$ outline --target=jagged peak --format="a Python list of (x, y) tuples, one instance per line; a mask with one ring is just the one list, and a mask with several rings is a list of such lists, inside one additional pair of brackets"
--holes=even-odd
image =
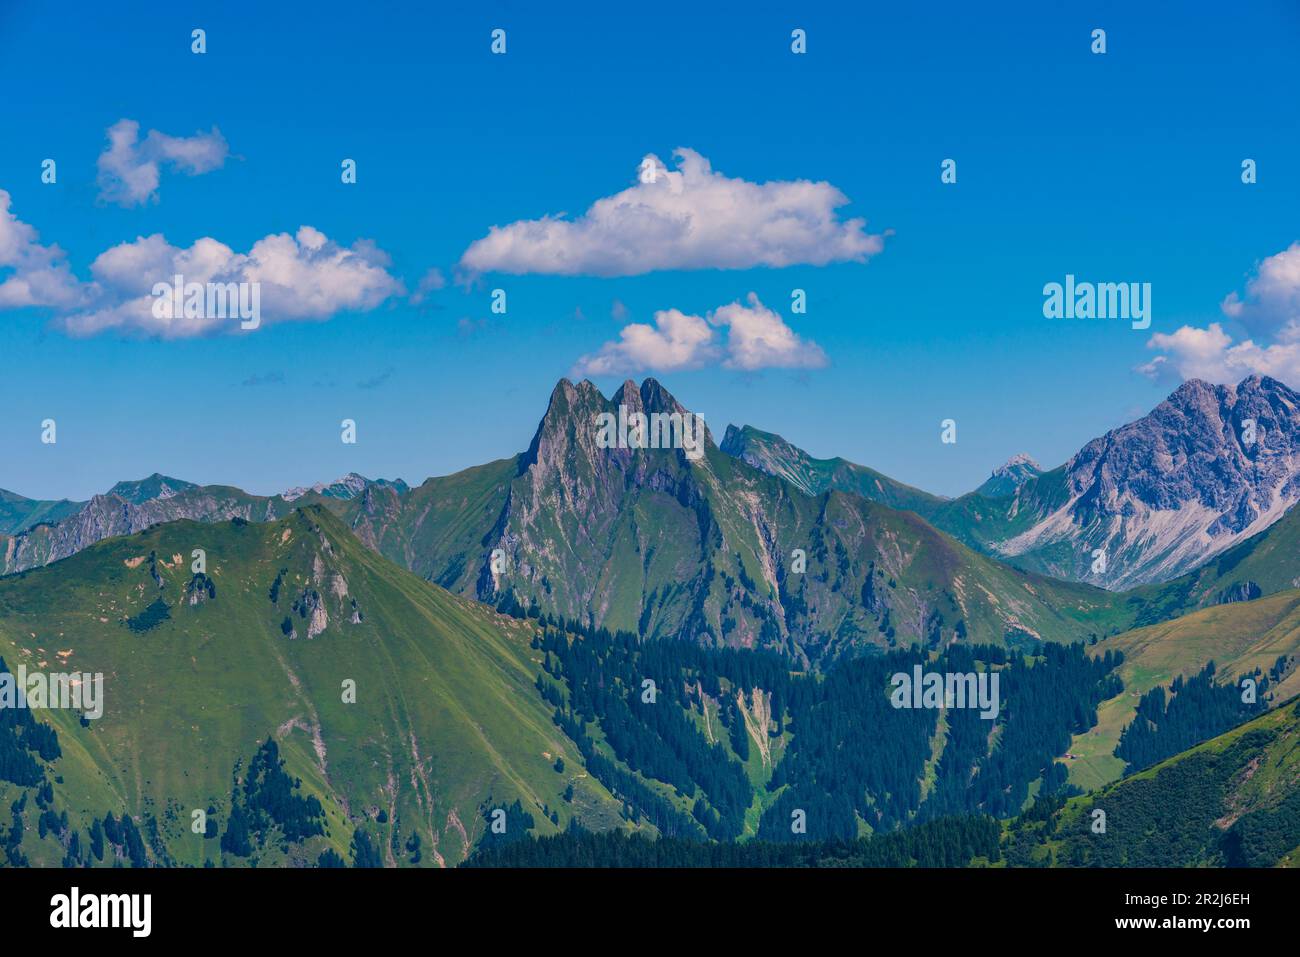
[(626, 407), (629, 412), (636, 411), (647, 411), (643, 401), (641, 389), (637, 385), (634, 380), (628, 379), (616, 391), (610, 400), (615, 407), (622, 406)]
[(536, 462), (541, 443), (546, 435), (567, 429), (569, 422), (583, 411), (593, 415), (605, 409), (608, 403), (595, 385), (586, 378), (575, 384), (567, 378), (561, 378), (552, 390), (546, 410), (538, 424), (527, 451), (520, 457), (520, 471)]
[(687, 411), (669, 391), (656, 378), (648, 377), (641, 383), (640, 394), (645, 410), (651, 412), (679, 412), (683, 413)]
[(991, 474), (995, 476), (1011, 474), (1029, 469), (1038, 472), (1042, 472), (1042, 467), (1028, 453), (1020, 452), (1009, 458), (1006, 462), (994, 469)]
[(1248, 376), (1235, 385), (1217, 385), (1198, 378), (1189, 378), (1182, 383), (1148, 414), (1109, 433), (1129, 434), (1132, 430), (1145, 428), (1151, 420), (1159, 420), (1173, 412), (1193, 415), (1197, 409), (1209, 409), (1211, 405), (1229, 409), (1238, 403), (1256, 397), (1279, 396), (1286, 402), (1296, 402), (1300, 397), (1284, 383), (1272, 377), (1256, 373)]
[(1242, 380), (1236, 387), (1236, 393), (1238, 397), (1255, 393), (1286, 393), (1290, 398), (1296, 395), (1295, 391), (1281, 381), (1270, 376), (1256, 373)]
[[(575, 385), (566, 378), (561, 378), (552, 391), (548, 407), (536, 430), (528, 449), (518, 460), (521, 474), (537, 461), (541, 447), (547, 436), (567, 433), (576, 422), (590, 416), (594, 428), (596, 415), (603, 412), (616, 412), (621, 405), (629, 412), (691, 414), (656, 378), (648, 377), (639, 385), (632, 379), (625, 380), (608, 400), (590, 380), (585, 379)], [(711, 444), (714, 439), (705, 423), (705, 444)]]

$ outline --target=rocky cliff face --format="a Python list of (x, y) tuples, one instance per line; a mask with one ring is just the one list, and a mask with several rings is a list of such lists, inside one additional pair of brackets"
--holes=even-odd
[[(557, 385), (528, 451), (521, 457), (518, 477), (511, 483), (507, 501), (489, 536), (494, 548), (502, 551), (494, 571), (490, 551), (483, 558), (476, 584), (477, 598), (492, 601), (508, 588), (525, 604), (537, 599), (539, 605), (593, 624), (603, 622), (617, 606), (639, 605), (644, 582), (689, 579), (702, 562), (701, 540), (709, 537), (712, 523), (701, 484), (709, 468), (706, 457), (692, 463), (684, 448), (639, 449), (619, 431), (613, 443), (601, 443), (601, 415), (612, 416), (617, 423), (636, 415), (689, 415), (654, 379), (639, 388), (629, 380), (608, 401), (589, 380), (574, 384), (565, 379)], [(636, 625), (624, 615), (614, 615), (622, 626)]]
[(274, 500), (251, 496), (238, 490), (194, 487), (164, 497), (134, 502), (113, 493), (94, 496), (79, 512), (56, 523), (38, 525), (7, 540), (0, 572), (7, 574), (43, 565), (66, 558), (103, 539), (139, 532), (158, 524), (184, 518), (207, 522), (240, 518), (251, 521), (264, 521), (280, 517), (287, 509), (273, 505)]
[(38, 524), (7, 538), (0, 537), (0, 574), (10, 574), (64, 559), (106, 538), (136, 533), (159, 524), (185, 518), (210, 523), (238, 518), (248, 521), (271, 521), (284, 516), (298, 506), (331, 500), (334, 505), (354, 499), (361, 502), (370, 490), (405, 491), (405, 483), (374, 482), (353, 474), (338, 482), (284, 496), (262, 497), (224, 486), (200, 486), (156, 474), (142, 481), (117, 483), (110, 492), (94, 497), (75, 513), (55, 522)]
[(1118, 588), (1172, 578), (1201, 564), (1236, 543), (1269, 527), (1300, 499), (1300, 396), (1278, 381), (1254, 375), (1233, 388), (1189, 380), (1148, 415), (1088, 443), (1064, 466), (1068, 499), (1031, 528), (995, 546), (997, 551), (1048, 573)]

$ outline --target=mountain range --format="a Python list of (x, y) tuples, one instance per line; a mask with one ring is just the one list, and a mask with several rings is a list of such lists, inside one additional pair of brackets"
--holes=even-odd
[[(62, 559), (96, 541), (175, 519), (273, 521), (302, 504), (325, 504), (343, 517), (363, 541), (399, 564), (460, 594), (494, 604), (512, 600), (570, 620), (658, 637), (690, 632), (695, 639), (739, 646), (784, 647), (806, 662), (856, 645), (942, 640), (961, 629), (976, 639), (1000, 641), (1017, 634), (1056, 639), (1108, 632), (1240, 595), (1262, 594), (1300, 583), (1296, 562), (1278, 554), (1267, 572), (1225, 583), (1206, 563), (1266, 534), (1300, 493), (1295, 457), (1300, 410), (1295, 393), (1274, 380), (1252, 376), (1233, 389), (1188, 381), (1146, 417), (1089, 442), (1064, 465), (1044, 473), (1027, 455), (1016, 456), (973, 493), (944, 500), (842, 459), (818, 460), (773, 433), (729, 426), (720, 447), (707, 435), (703, 457), (691, 462), (680, 449), (598, 449), (594, 416), (616, 410), (685, 414), (687, 410), (655, 380), (625, 384), (608, 400), (590, 383), (559, 382), (526, 452), (415, 486), (357, 475), (265, 498), (222, 486), (200, 486), (160, 476), (120, 484), (85, 503), (33, 502), (5, 492), (8, 531), (0, 537), (0, 571), (8, 573)], [(808, 570), (801, 578), (790, 572), (798, 549)], [(491, 554), (499, 548), (501, 573), (491, 571)], [(1239, 439), (1250, 422), (1252, 442)], [(1197, 568), (1197, 586), (1183, 579)]]
[(816, 460), (779, 437), (748, 428), (729, 430), (724, 449), (756, 467), (788, 479), (812, 494), (834, 488), (911, 510), (975, 549), (1003, 558), (1018, 567), (1059, 578), (1119, 589), (1171, 580), (1272, 526), (1300, 499), (1300, 396), (1275, 379), (1253, 375), (1232, 388), (1190, 379), (1144, 417), (1090, 441), (1063, 465), (1045, 472), (1022, 454), (996, 470), (979, 489), (951, 501), (925, 495), (844, 460)]
[[(4, 571), (12, 572), (62, 559), (97, 541), (175, 519), (269, 521), (303, 504), (323, 504), (341, 515), (362, 541), (400, 565), (455, 592), (495, 605), (514, 603), (571, 621), (657, 637), (684, 635), (707, 644), (784, 649), (806, 663), (866, 645), (889, 647), (920, 641), (934, 647), (958, 637), (1000, 643), (1022, 639), (1064, 640), (1121, 629), (1136, 620), (1132, 605), (1101, 590), (1020, 571), (960, 543), (901, 506), (939, 500), (873, 476), (869, 481), (897, 491), (886, 505), (851, 489), (829, 488), (814, 494), (720, 449), (706, 436), (703, 456), (692, 462), (681, 449), (599, 449), (593, 424), (598, 415), (619, 410), (680, 415), (687, 412), (658, 382), (626, 383), (608, 400), (590, 383), (559, 382), (528, 450), (515, 456), (416, 486), (352, 477), (335, 484), (263, 498), (229, 487), (197, 486), (157, 476), (110, 490), (59, 521), (34, 525), (3, 540)], [(138, 493), (149, 487), (161, 490), (152, 498)]]
[[(592, 383), (560, 381), (525, 452), (414, 486), (356, 475), (267, 497), (153, 475), (79, 503), (28, 500), (5, 492), (0, 610), (0, 671), (68, 669), (105, 676), (105, 716), (0, 711), (0, 797), (12, 804), (0, 841), (10, 864), (455, 864), (519, 836), (614, 830), (703, 841), (788, 840), (791, 811), (808, 814), (807, 841), (868, 839), (897, 829), (1000, 818), (1007, 861), (1056, 864), (1149, 861), (1148, 851), (1100, 852), (1057, 842), (1033, 822), (1065, 820), (1094, 795), (1129, 794), (1149, 763), (1188, 760), (1198, 745), (1300, 693), (1300, 513), (1276, 510), (1296, 489), (1290, 465), (1294, 394), (1271, 379), (1248, 379), (1233, 390), (1188, 382), (1147, 417), (1092, 442), (1055, 471), (1017, 455), (974, 493), (944, 500), (843, 460), (817, 460), (774, 434), (729, 426), (720, 447), (706, 431), (699, 449), (607, 447), (595, 426), (602, 416), (689, 416), (658, 381), (627, 382), (607, 400)], [(877, 689), (911, 666), (1001, 674), (1008, 707), (987, 726), (974, 713), (895, 710)], [(1298, 844), (1271, 825), (1268, 853), (1211, 840), (1193, 860), (1278, 862)], [(1099, 583), (1050, 575), (1103, 578), (1064, 560), (1093, 546), (1146, 569)], [(1269, 823), (1295, 792), (1295, 778), (1279, 772), (1253, 805)], [(188, 826), (195, 809), (213, 822), (199, 835)], [(1282, 745), (1259, 744), (1285, 766)], [(1252, 442), (1234, 440), (1251, 419)]]

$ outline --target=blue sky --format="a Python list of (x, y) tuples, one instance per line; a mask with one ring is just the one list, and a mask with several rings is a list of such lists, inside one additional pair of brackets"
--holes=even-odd
[[(267, 323), (256, 331), (165, 338), (131, 326), (75, 335), (75, 308), (42, 304), (0, 307), (0, 487), (41, 498), (82, 497), (154, 471), (266, 493), (355, 472), (416, 482), (525, 449), (555, 382), (631, 324), (655, 325), (657, 311), (677, 309), (716, 338), (693, 362), (592, 376), (608, 395), (623, 378), (654, 375), (720, 434), (728, 421), (778, 432), (817, 455), (842, 455), (934, 492), (959, 495), (1020, 450), (1054, 467), (1091, 438), (1150, 409), (1186, 374), (1270, 371), (1292, 384), (1296, 288), (1286, 253), (1300, 237), (1300, 136), (1290, 93), (1300, 52), (1300, 8), (1290, 2), (1250, 2), (1212, 13), (1208, 4), (1011, 4), (996, 15), (971, 3), (875, 13), (850, 4), (709, 4), (680, 9), (513, 4), (243, 4), (129, 3), (72, 17), (39, 4), (0, 4), (0, 82), (6, 91), (0, 169), (11, 216), (39, 234), (38, 257), (56, 243), (79, 289), (89, 288), (96, 256), (157, 233), (181, 250), (208, 236), (242, 255), (265, 237), (312, 228), (383, 276), (371, 301)], [(832, 234), (882, 236), (882, 249), (857, 260), (715, 268), (726, 242), (680, 256), (645, 235), (646, 261), (670, 263), (639, 275), (465, 274), (462, 256), (494, 226), (586, 212), (593, 202), (633, 187), (647, 153), (674, 169), (680, 146), (706, 157), (715, 173), (751, 184), (824, 182), (848, 199), (825, 224)], [(196, 174), (163, 158), (156, 192), (137, 205), (112, 200), (98, 171), (109, 128), (133, 119), (145, 159), (147, 130), (185, 139), (217, 129), (228, 151), (217, 168)], [(1042, 287), (1069, 274), (1096, 281), (1152, 283), (1153, 323), (1044, 319)], [(714, 312), (753, 293), (819, 361), (782, 369), (779, 356), (737, 364)], [(1211, 328), (1269, 351), (1228, 356), (1204, 337)], [(447, 282), (414, 304), (409, 293), (435, 267)], [(1155, 380), (1134, 370), (1163, 353), (1168, 358)], [(791, 289), (807, 290), (807, 314), (790, 314)], [(21, 270), (11, 247), (8, 269), (0, 242), (0, 283)], [(40, 444), (40, 422), (57, 420), (58, 444)], [(358, 443), (339, 442), (341, 419), (357, 420)], [(943, 418), (958, 420), (958, 443), (939, 442)], [(490, 313), (491, 289), (507, 290), (507, 314)], [(807, 30), (807, 54), (790, 52), (791, 29)], [(493, 28), (507, 30), (507, 54), (489, 52)], [(940, 183), (942, 159), (957, 160), (957, 184)], [(1242, 159), (1257, 160), (1258, 183), (1241, 183)], [(1092, 29), (1106, 29), (1107, 53), (1090, 53)], [(342, 159), (356, 159), (357, 183), (340, 183)], [(206, 29), (207, 53), (190, 52), (194, 27)], [(43, 159), (57, 160), (57, 183), (41, 183)], [(1246, 308), (1231, 316), (1220, 305), (1236, 291)], [(793, 258), (816, 258), (816, 241)]]

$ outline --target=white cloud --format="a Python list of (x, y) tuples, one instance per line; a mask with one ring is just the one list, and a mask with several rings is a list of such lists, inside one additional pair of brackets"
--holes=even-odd
[(215, 125), (210, 133), (199, 132), (190, 137), (174, 137), (151, 129), (142, 142), (139, 138), (139, 122), (123, 118), (107, 130), (108, 146), (97, 160), (100, 198), (124, 206), (131, 206), (157, 200), (162, 164), (166, 164), (189, 175), (199, 175), (220, 168), (229, 154), (227, 143)]
[(819, 368), (827, 365), (827, 359), (822, 349), (814, 343), (801, 340), (779, 315), (762, 304), (752, 291), (747, 298), (748, 306), (734, 303), (718, 308), (710, 317), (710, 322), (717, 326), (728, 326), (727, 356), (723, 366), (749, 371), (767, 368)]
[(1294, 338), (1300, 328), (1300, 242), (1295, 242), (1287, 249), (1263, 260), (1247, 283), (1245, 298), (1234, 292), (1225, 297), (1221, 308), (1226, 315), (1241, 322), (1255, 334), (1278, 332)]
[(1148, 340), (1147, 347), (1162, 353), (1137, 368), (1140, 373), (1155, 379), (1197, 378), (1216, 383), (1235, 383), (1252, 374), (1267, 375), (1293, 384), (1300, 383), (1300, 241), (1283, 251), (1262, 261), (1246, 285), (1245, 296), (1231, 292), (1220, 305), (1225, 316), (1243, 326), (1251, 336), (1238, 340), (1217, 321), (1202, 329), (1186, 324), (1171, 334), (1157, 333)]
[(701, 367), (716, 355), (715, 333), (705, 319), (673, 309), (656, 311), (653, 326), (634, 322), (622, 328), (619, 340), (605, 343), (597, 353), (581, 357), (574, 369), (577, 375), (606, 375), (623, 374), (645, 369), (666, 372)]
[(830, 183), (803, 180), (754, 183), (713, 171), (707, 159), (689, 148), (676, 149), (677, 169), (671, 171), (652, 153), (644, 159), (655, 168), (654, 182), (641, 182), (612, 196), (597, 200), (581, 217), (570, 220), (563, 214), (492, 227), (487, 236), (472, 243), (463, 255), (459, 267), (467, 274), (486, 273), (627, 276), (668, 269), (744, 269), (758, 266), (781, 267), (797, 264), (825, 265), (834, 262), (863, 262), (883, 249), (883, 235), (866, 233), (864, 218), (840, 220), (835, 212), (850, 200)]
[(670, 309), (655, 312), (653, 326), (636, 322), (623, 327), (619, 339), (605, 343), (596, 353), (582, 356), (575, 365), (573, 375), (620, 375), (643, 371), (668, 372), (699, 368), (716, 362), (726, 368), (754, 371), (765, 368), (816, 368), (827, 364), (825, 353), (816, 344), (801, 339), (776, 313), (764, 306), (751, 291), (744, 306), (737, 302), (720, 307), (705, 317)]
[(70, 271), (63, 252), (58, 246), (46, 246), (40, 243), (37, 232), (33, 227), (17, 218), (10, 210), (11, 196), (7, 191), (0, 190), (0, 308), (18, 308), (38, 306), (71, 307), (80, 300), (79, 283)]
[(75, 336), (88, 336), (112, 330), (165, 338), (183, 338), (239, 329), (239, 322), (224, 318), (160, 318), (153, 315), (155, 283), (172, 283), (178, 274), (184, 283), (258, 283), (261, 323), (322, 320), (342, 311), (367, 311), (405, 292), (401, 281), (389, 273), (390, 257), (368, 240), (358, 240), (350, 246), (339, 245), (311, 226), (301, 226), (295, 234), (273, 234), (256, 241), (247, 253), (238, 253), (214, 238), (202, 237), (186, 248), (174, 247), (159, 233), (108, 248), (91, 263), (92, 280), (84, 283), (73, 274), (60, 247), (42, 245), (35, 229), (12, 214), (10, 193), (0, 189), (0, 309), (49, 308), (54, 311), (53, 325)]
[(1162, 351), (1149, 362), (1138, 367), (1138, 371), (1154, 379), (1195, 378), (1215, 383), (1232, 384), (1253, 374), (1265, 375), (1290, 383), (1300, 382), (1300, 342), (1292, 339), (1262, 346), (1249, 338), (1236, 343), (1218, 322), (1204, 329), (1184, 325), (1172, 334), (1155, 334), (1148, 342), (1148, 347)]
[(262, 323), (327, 319), (340, 311), (367, 311), (405, 290), (400, 281), (388, 273), (389, 257), (367, 240), (359, 240), (350, 247), (339, 245), (311, 226), (301, 226), (295, 234), (272, 234), (255, 242), (248, 253), (238, 253), (214, 239), (203, 237), (185, 249), (170, 245), (160, 233), (109, 248), (92, 263), (94, 306), (56, 317), (55, 323), (72, 336), (89, 336), (108, 331), (129, 332), (164, 338), (184, 338), (238, 329), (238, 323), (224, 317), (162, 317), (154, 315), (152, 290), (156, 283), (170, 283), (179, 274), (185, 283), (258, 283)]

